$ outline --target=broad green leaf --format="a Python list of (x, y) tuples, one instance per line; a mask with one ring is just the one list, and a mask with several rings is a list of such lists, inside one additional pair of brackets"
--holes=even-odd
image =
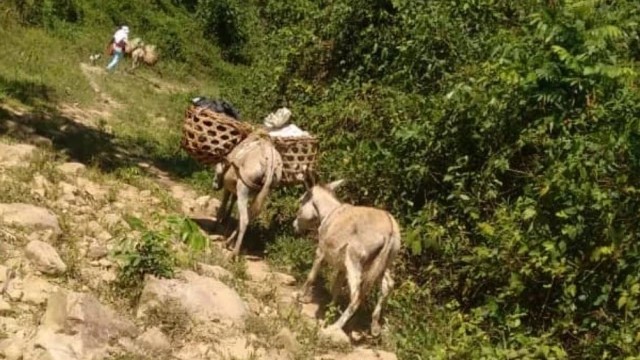
[(523, 215), (523, 219), (526, 220), (527, 220), (535, 216), (537, 212), (536, 211), (534, 208), (528, 208), (524, 210)]

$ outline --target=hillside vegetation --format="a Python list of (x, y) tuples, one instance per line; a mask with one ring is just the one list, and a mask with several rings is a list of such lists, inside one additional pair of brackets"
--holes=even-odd
[[(636, 1), (572, 0), (335, 0), (331, 1), (193, 0), (116, 1), (112, 0), (12, 0), (0, 6), (5, 50), (0, 56), (0, 99), (42, 109), (53, 103), (91, 104), (106, 100), (95, 94), (78, 67), (91, 53), (102, 52), (116, 25), (126, 23), (134, 35), (159, 46), (161, 60), (155, 68), (128, 73), (123, 62), (114, 76), (103, 76), (98, 80), (120, 106), (102, 124), (111, 128), (117, 143), (131, 155), (144, 158), (203, 191), (209, 191), (210, 175), (179, 150), (180, 123), (188, 98), (197, 95), (221, 96), (232, 102), (246, 119), (257, 122), (281, 105), (291, 108), (295, 123), (321, 137), (320, 172), (324, 180), (347, 179), (340, 196), (350, 202), (387, 208), (403, 222), (404, 253), (396, 268), (396, 288), (386, 312), (388, 337), (403, 359), (615, 359), (636, 359), (640, 348), (640, 179), (640, 96), (637, 73), (640, 56), (640, 9)], [(300, 189), (282, 189), (272, 196), (266, 212), (247, 237), (255, 248), (265, 244), (270, 263), (303, 276), (310, 267), (314, 245), (293, 235), (291, 226)], [(132, 165), (105, 157), (94, 147), (76, 146), (86, 161), (125, 174)]]

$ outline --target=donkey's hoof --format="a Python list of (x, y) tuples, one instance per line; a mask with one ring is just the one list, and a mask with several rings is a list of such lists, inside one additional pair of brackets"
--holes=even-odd
[(381, 336), (382, 330), (381, 326), (377, 323), (372, 323), (371, 326), (371, 336), (375, 338), (377, 338)]

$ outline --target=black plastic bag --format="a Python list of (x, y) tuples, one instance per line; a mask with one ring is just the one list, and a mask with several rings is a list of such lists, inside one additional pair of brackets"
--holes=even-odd
[(207, 108), (219, 113), (223, 113), (235, 119), (240, 120), (240, 114), (238, 110), (230, 103), (225, 100), (211, 99), (204, 97), (197, 97), (192, 99), (192, 102), (195, 106)]

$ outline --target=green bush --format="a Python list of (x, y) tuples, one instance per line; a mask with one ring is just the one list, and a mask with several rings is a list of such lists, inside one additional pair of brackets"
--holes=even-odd
[(235, 62), (247, 62), (247, 53), (245, 47), (248, 42), (247, 16), (244, 12), (248, 9), (242, 7), (242, 2), (234, 0), (200, 0), (196, 9), (196, 15), (203, 27), (205, 36), (217, 42), (222, 49), (222, 52), (226, 59)]
[(76, 23), (82, 21), (83, 14), (82, 9), (79, 5), (77, 0), (12, 0), (17, 11), (20, 19), (23, 23), (34, 25), (41, 25), (51, 27), (58, 21)]
[[(404, 358), (428, 357), (435, 350), (439, 357), (482, 358), (541, 357), (558, 358), (626, 357), (634, 354), (638, 345), (639, 260), (635, 243), (639, 233), (635, 220), (638, 209), (638, 133), (640, 129), (637, 84), (638, 12), (633, 2), (575, 1), (560, 2), (460, 1), (336, 1), (316, 7), (297, 2), (289, 6), (263, 5), (261, 13), (275, 24), (264, 42), (278, 54), (260, 59), (253, 93), (260, 107), (286, 98), (298, 124), (321, 137), (321, 170), (325, 179), (343, 177), (350, 183), (342, 197), (350, 201), (389, 208), (404, 221), (406, 253), (397, 274), (401, 281), (390, 316)], [(304, 69), (322, 69), (324, 77), (310, 76)], [(323, 57), (317, 54), (323, 43), (328, 45)], [(406, 325), (410, 319), (424, 319), (413, 326)], [(292, 241), (285, 237), (280, 249)], [(295, 256), (304, 264), (308, 258)]]
[(126, 291), (134, 290), (136, 294), (140, 291), (146, 274), (162, 278), (172, 278), (174, 273), (174, 268), (176, 261), (172, 252), (171, 245), (171, 234), (167, 231), (155, 231), (147, 229), (143, 223), (138, 219), (134, 218), (128, 218), (127, 221), (131, 227), (141, 233), (140, 238), (133, 239), (127, 238), (123, 239), (121, 247), (115, 254), (123, 261), (118, 274), (118, 286), (121, 290)]

